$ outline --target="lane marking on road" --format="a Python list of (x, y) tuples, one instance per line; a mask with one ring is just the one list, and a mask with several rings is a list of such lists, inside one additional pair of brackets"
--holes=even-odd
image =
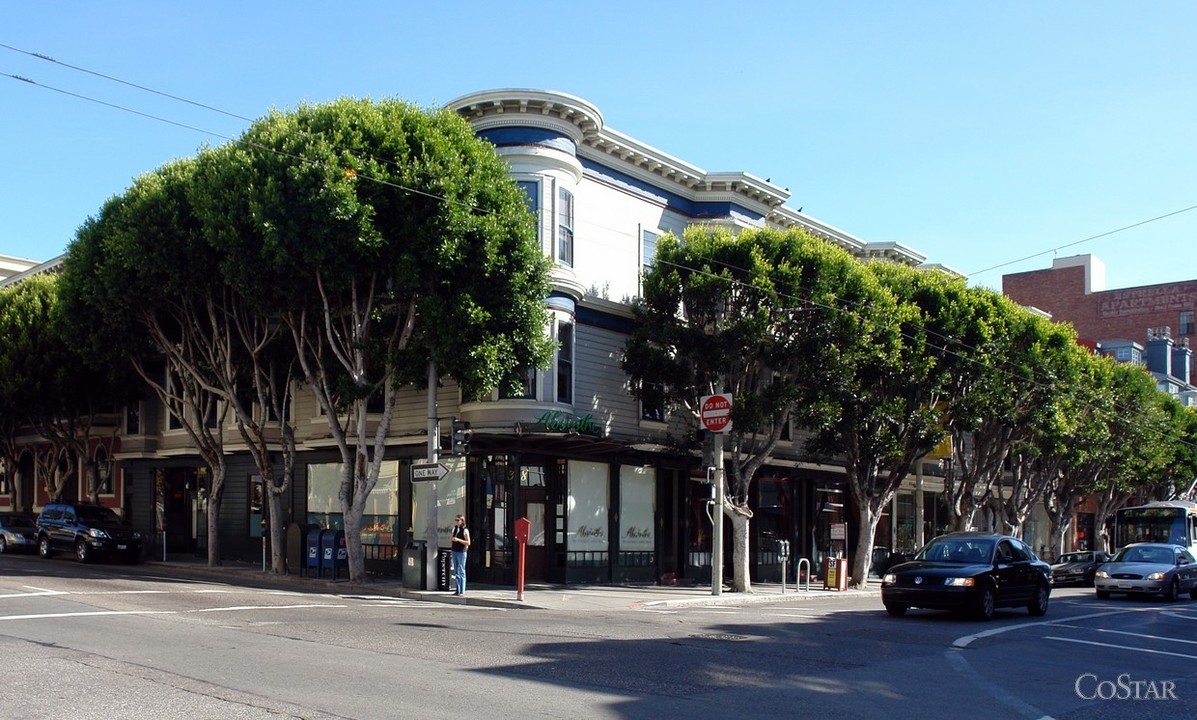
[[(1102, 628), (1091, 628), (1077, 625), (1057, 624), (1053, 626), (1071, 629), (1075, 629), (1092, 632), (1123, 635), (1150, 640), (1156, 640), (1168, 642), (1197, 645), (1197, 640), (1187, 640), (1178, 638), (1150, 635), (1140, 633)], [(1165, 615), (1169, 615), (1169, 613), (1161, 613)]]
[(1159, 650), (1091, 641), (1051, 636), (1044, 636), (1044, 639), (1053, 640), (1106, 648), (1119, 649), (1148, 654), (1169, 656), (1197, 660), (1197, 655), (1186, 654)]
[(345, 605), (332, 604), (299, 604), (295, 605), (281, 605), (275, 606), (271, 605), (253, 606), (236, 606), (213, 608), (209, 608), (187, 611), (185, 612), (194, 613), (225, 612), (228, 611), (261, 610), (299, 609), (312, 608), (345, 608), (349, 606)]
[(0, 595), (0, 599), (24, 598), (35, 597), (42, 597), (63, 595), (68, 593), (57, 591), (36, 589), (38, 590), (34, 592), (27, 592), (6, 594)]
[(995, 628), (982, 632), (963, 636), (953, 641), (952, 647), (958, 649), (967, 648), (973, 641), (1002, 634), (1006, 632), (1038, 626), (1053, 625), (1132, 612), (1146, 612), (1157, 610), (1156, 608), (1127, 608), (1106, 612), (1094, 613), (1049, 621), (1033, 621)]
[(99, 611), (64, 613), (54, 613), (7, 616), (0, 616), (0, 621), (11, 620), (48, 619), (61, 618), (84, 617), (110, 616), (133, 615), (178, 614), (178, 611), (158, 611), (138, 610), (136, 611)]

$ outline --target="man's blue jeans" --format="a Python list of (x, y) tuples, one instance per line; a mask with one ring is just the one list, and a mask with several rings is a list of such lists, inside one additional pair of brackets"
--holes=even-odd
[(466, 566), (467, 552), (454, 550), (451, 553), (452, 569), (455, 591), (458, 594), (464, 594), (466, 587)]

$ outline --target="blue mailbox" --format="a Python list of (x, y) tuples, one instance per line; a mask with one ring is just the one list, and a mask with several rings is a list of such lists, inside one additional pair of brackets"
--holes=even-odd
[(306, 533), (305, 550), (305, 559), (303, 569), (305, 574), (310, 574), (314, 571), (317, 576), (321, 576), (320, 554), (321, 536), (323, 531), (317, 527), (311, 529)]
[(320, 576), (323, 577), (326, 569), (332, 572), (332, 578), (336, 581), (339, 569), (348, 569), (347, 549), (343, 530), (323, 530), (320, 536)]

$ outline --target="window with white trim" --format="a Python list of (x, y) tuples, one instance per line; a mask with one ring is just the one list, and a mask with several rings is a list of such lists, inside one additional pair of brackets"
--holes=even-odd
[(539, 181), (533, 180), (520, 180), (516, 182), (518, 186), (525, 194), (527, 199), (527, 206), (530, 213), (534, 216), (537, 240), (538, 244), (540, 243), (540, 185)]
[(557, 263), (569, 267), (573, 267), (574, 261), (574, 197), (572, 192), (563, 188), (559, 188), (557, 213), (558, 219), (558, 232)]
[(556, 370), (557, 390), (557, 402), (566, 403), (573, 403), (574, 332), (574, 324), (572, 320), (559, 320), (557, 326), (557, 336), (558, 344)]

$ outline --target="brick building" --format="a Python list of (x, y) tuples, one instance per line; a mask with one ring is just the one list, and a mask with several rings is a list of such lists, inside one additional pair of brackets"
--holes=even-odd
[[(1150, 329), (1168, 328), (1173, 342), (1179, 347), (1187, 347), (1197, 340), (1195, 313), (1197, 309), (1197, 280), (1191, 280), (1112, 290), (1105, 289), (1105, 267), (1101, 260), (1089, 254), (1055, 259), (1050, 269), (1003, 275), (1002, 292), (1019, 303), (1046, 312), (1055, 320), (1072, 324), (1082, 342), (1091, 347), (1117, 340), (1143, 342)], [(1191, 384), (1191, 371), (1179, 380)]]

